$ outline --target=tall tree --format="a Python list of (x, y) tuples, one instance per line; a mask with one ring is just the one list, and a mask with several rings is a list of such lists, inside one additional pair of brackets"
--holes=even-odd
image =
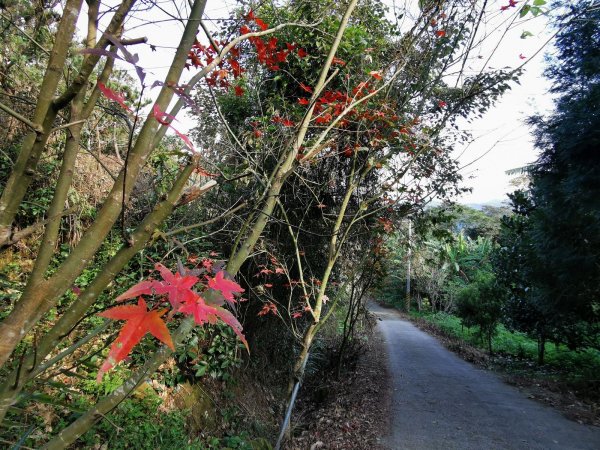
[(567, 11), (558, 21), (559, 30), (555, 43), (555, 53), (551, 58), (546, 74), (554, 83), (552, 92), (558, 95), (555, 110), (549, 118), (536, 117), (531, 121), (536, 128), (536, 144), (541, 153), (532, 175), (532, 199), (535, 209), (532, 214), (531, 233), (534, 257), (545, 264), (535, 266), (532, 276), (537, 293), (546, 309), (563, 316), (572, 322), (581, 321), (596, 325), (600, 316), (600, 175), (600, 154), (598, 150), (600, 143), (600, 41), (600, 12), (598, 2), (578, 1), (566, 7)]

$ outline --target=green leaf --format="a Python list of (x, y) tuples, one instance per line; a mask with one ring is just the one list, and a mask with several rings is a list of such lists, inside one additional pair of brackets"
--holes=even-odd
[(541, 6), (546, 4), (547, 2), (544, 0), (534, 0), (533, 3), (534, 6)]
[(526, 5), (524, 6), (523, 6), (520, 12), (520, 16), (521, 18), (525, 16), (530, 11), (531, 7), (530, 5)]
[(528, 37), (534, 36), (534, 34), (528, 31), (523, 31), (520, 37), (522, 39), (526, 39)]

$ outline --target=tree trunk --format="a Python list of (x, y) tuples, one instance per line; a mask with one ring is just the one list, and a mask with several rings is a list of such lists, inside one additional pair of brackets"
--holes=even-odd
[(72, 304), (56, 323), (37, 344), (36, 348), (31, 350), (18, 364), (22, 367), (13, 370), (6, 378), (0, 389), (0, 424), (7, 411), (27, 382), (40, 374), (38, 368), (44, 360), (56, 347), (63, 338), (71, 333), (74, 328), (88, 312), (90, 308), (98, 297), (114, 278), (137, 253), (145, 247), (152, 234), (171, 213), (181, 195), (192, 172), (195, 167), (195, 161), (184, 168), (173, 185), (165, 200), (156, 205), (153, 210), (140, 224), (132, 234), (130, 243), (125, 245), (105, 264), (89, 286), (82, 292), (77, 301)]
[(538, 365), (543, 365), (545, 361), (545, 353), (546, 337), (544, 333), (540, 333), (537, 340), (538, 346)]

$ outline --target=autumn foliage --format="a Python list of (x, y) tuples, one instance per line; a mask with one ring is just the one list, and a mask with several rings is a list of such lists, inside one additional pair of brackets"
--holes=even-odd
[[(126, 322), (110, 349), (108, 357), (102, 365), (98, 373), (97, 380), (100, 381), (105, 373), (128, 356), (131, 351), (148, 332), (174, 350), (174, 346), (166, 324), (162, 317), (170, 310), (166, 320), (172, 320), (176, 314), (191, 315), (198, 326), (206, 323), (215, 324), (219, 319), (229, 325), (248, 349), (248, 344), (242, 332), (242, 326), (232, 313), (222, 307), (226, 301), (233, 306), (237, 300), (235, 296), (245, 291), (235, 282), (226, 278), (225, 270), (218, 270), (214, 277), (209, 276), (205, 267), (183, 275), (179, 273), (174, 274), (159, 262), (155, 267), (163, 280), (145, 280), (133, 286), (115, 300), (122, 301), (138, 297), (138, 305), (123, 305), (114, 307), (98, 314), (103, 317), (115, 320), (125, 320)], [(151, 299), (151, 307), (149, 311), (147, 304), (142, 295)], [(194, 285), (201, 289), (202, 295), (193, 289)], [(197, 276), (204, 274), (204, 279)]]

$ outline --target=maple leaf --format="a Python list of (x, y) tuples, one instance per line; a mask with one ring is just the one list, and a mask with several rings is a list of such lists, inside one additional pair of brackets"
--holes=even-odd
[(266, 288), (272, 288), (273, 286), (273, 284), (271, 283), (265, 283), (263, 286)]
[(346, 64), (346, 62), (340, 58), (334, 57), (332, 61), (332, 64), (335, 65), (345, 66)]
[(375, 78), (375, 79), (380, 80), (382, 79), (382, 76), (381, 71), (370, 71), (369, 74)]
[(243, 35), (251, 33), (251, 29), (247, 26), (246, 25), (242, 25), (240, 28), (240, 34)]
[(267, 305), (266, 303), (258, 314), (258, 316), (264, 316), (271, 312), (275, 315), (277, 315), (277, 308), (275, 304), (271, 302), (267, 303)]
[(268, 275), (273, 274), (273, 271), (267, 268), (265, 268), (261, 270), (254, 276), (257, 277), (261, 275)]
[(301, 105), (308, 105), (309, 103), (309, 99), (303, 98), (298, 98), (298, 103)]
[(138, 283), (116, 298), (116, 302), (122, 301), (128, 299), (135, 298), (141, 295), (153, 295), (155, 292), (154, 288), (159, 282), (152, 280), (146, 280)]
[(225, 323), (230, 326), (235, 333), (244, 344), (247, 350), (249, 351), (248, 344), (242, 332), (243, 328), (234, 315), (225, 309), (215, 305), (208, 305), (203, 297), (196, 294), (195, 297), (179, 308), (179, 312), (194, 315), (194, 320), (199, 326), (208, 323), (215, 324), (219, 318)]
[(447, 103), (445, 101), (441, 100), (439, 101), (438, 102), (438, 106), (441, 108), (443, 108), (447, 106)]
[(233, 281), (225, 279), (224, 276), (225, 272), (223, 271), (218, 272), (214, 278), (210, 278), (208, 282), (208, 287), (212, 289), (220, 291), (225, 299), (232, 304), (235, 302), (233, 293), (241, 293), (245, 291), (239, 285)]
[(299, 312), (295, 312), (292, 314), (292, 318), (296, 319), (302, 317), (303, 313), (304, 312), (297, 311)]
[(244, 71), (241, 67), (240, 63), (237, 60), (233, 59), (229, 59), (228, 61), (232, 69), (233, 74), (234, 78), (238, 78), (243, 72)]
[(285, 270), (283, 268), (279, 267), (278, 267), (276, 268), (275, 269), (275, 274), (285, 274)]
[(98, 82), (97, 85), (100, 90), (107, 98), (116, 102), (125, 109), (129, 112), (132, 112), (130, 108), (126, 104), (124, 95), (116, 92), (109, 88), (102, 82)]
[(157, 263), (155, 267), (160, 273), (163, 280), (162, 282), (155, 282), (154, 290), (158, 294), (166, 294), (170, 303), (175, 310), (177, 310), (181, 304), (193, 299), (197, 295), (191, 289), (199, 280), (199, 278), (194, 276), (183, 276), (178, 273), (172, 274), (164, 265)]
[(254, 21), (259, 28), (263, 31), (267, 30), (268, 28), (268, 24), (267, 24), (262, 20), (259, 18), (255, 18)]
[(523, 60), (528, 58), (522, 54), (519, 54), (519, 59)]
[(308, 56), (308, 54), (305, 49), (301, 48), (299, 48), (298, 47), (297, 52), (298, 57), (303, 58), (307, 56)]
[(148, 311), (146, 302), (140, 297), (137, 305), (125, 305), (114, 307), (99, 314), (100, 316), (115, 320), (125, 320), (127, 321), (121, 330), (117, 338), (112, 344), (107, 358), (101, 366), (97, 376), (97, 381), (100, 382), (104, 374), (125, 358), (133, 348), (147, 333), (151, 333), (155, 337), (174, 350), (174, 346), (166, 324), (160, 317), (165, 314), (166, 309), (160, 310), (152, 310)]
[(442, 37), (446, 36), (446, 31), (444, 30), (439, 30), (435, 32), (436, 36), (441, 38)]
[(318, 117), (315, 119), (315, 123), (319, 124), (323, 124), (328, 123), (332, 120), (332, 115), (329, 113), (327, 113), (323, 115)]
[(170, 127), (192, 152), (196, 152), (195, 148), (188, 136), (178, 130), (172, 125), (172, 121), (176, 121), (176, 118), (172, 115), (162, 111), (157, 103), (153, 107), (152, 114), (157, 121), (161, 124)]
[(243, 87), (239, 86), (234, 86), (235, 95), (239, 97), (241, 97), (243, 96), (245, 91), (244, 91)]

